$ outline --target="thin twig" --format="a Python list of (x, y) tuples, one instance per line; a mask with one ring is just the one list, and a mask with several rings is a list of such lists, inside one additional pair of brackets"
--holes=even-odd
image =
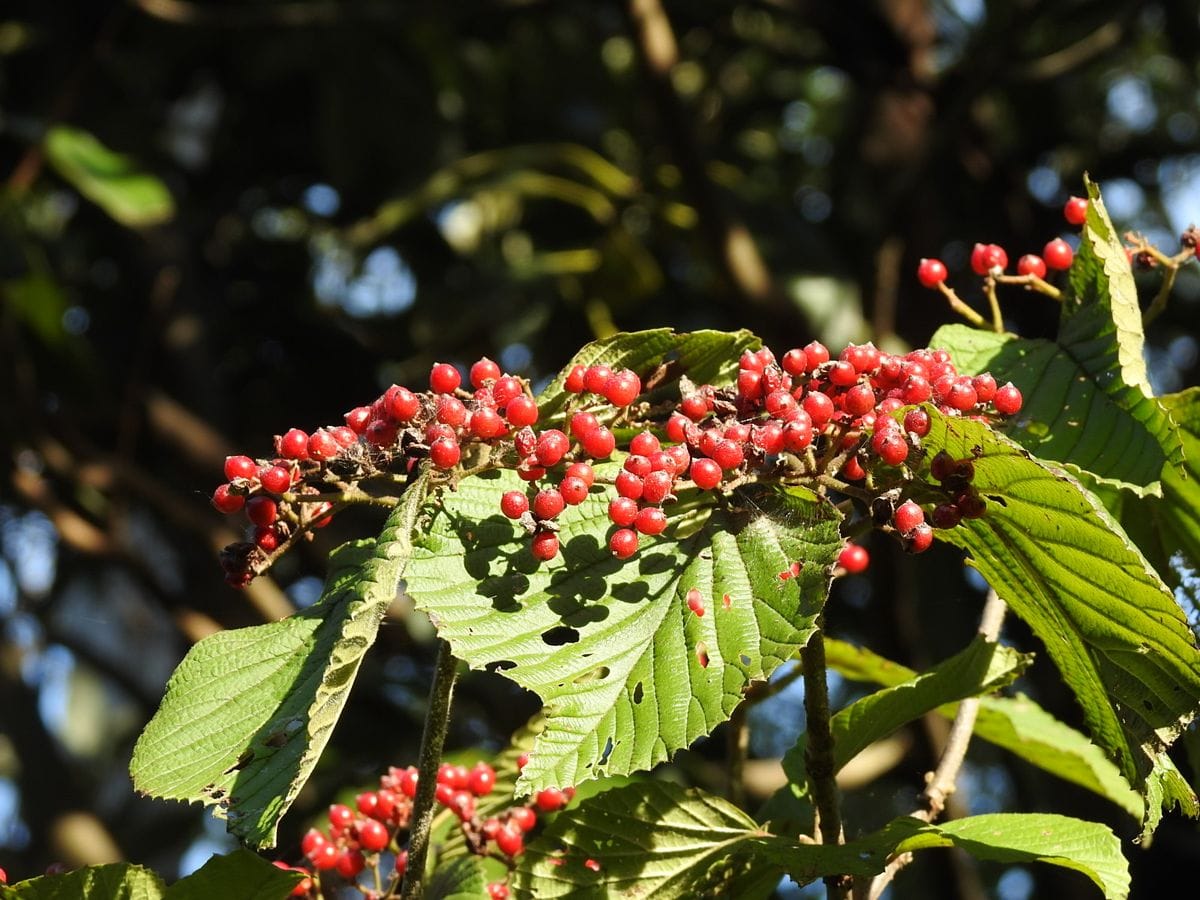
[(451, 702), (458, 671), (458, 661), (454, 656), (448, 642), (440, 641), (430, 693), (419, 759), (418, 791), (415, 798), (408, 854), (408, 863), (401, 889), (402, 900), (419, 900), (424, 894), (424, 878), (432, 823), (435, 811), (435, 796), (438, 772), (448, 728)]
[[(969, 745), (980, 704), (979, 697), (971, 697), (961, 701), (937, 767), (927, 778), (927, 785), (921, 796), (922, 805), (910, 816), (931, 824), (945, 808), (947, 799), (953, 791)], [(997, 641), (1007, 606), (993, 589), (989, 589), (977, 632), (991, 642)], [(912, 861), (912, 853), (899, 855), (888, 864), (884, 871), (871, 880), (867, 896), (872, 900), (876, 900), (901, 869)]]
[(972, 324), (980, 328), (988, 328), (986, 319), (961, 300), (955, 291), (944, 282), (938, 283), (938, 288), (947, 300), (952, 309)]

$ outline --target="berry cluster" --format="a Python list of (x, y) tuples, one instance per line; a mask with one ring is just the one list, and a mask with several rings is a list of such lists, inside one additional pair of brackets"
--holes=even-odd
[[(328, 809), (328, 832), (313, 827), (303, 836), (300, 847), (308, 867), (296, 867), (279, 860), (277, 867), (301, 872), (306, 876), (292, 892), (292, 897), (322, 897), (322, 888), (337, 889), (320, 879), (335, 873), (368, 898), (384, 896), (358, 883), (364, 870), (379, 876), (371, 880), (378, 885), (387, 877), (395, 883), (404, 876), (409, 858), (403, 843), (410, 825), (419, 778), (418, 769), (392, 767), (379, 779), (379, 788), (356, 795), (354, 808), (336, 803)], [(484, 818), (477, 813), (477, 802), (493, 792), (496, 782), (495, 769), (481, 761), (473, 767), (443, 763), (437, 771), (436, 800), (458, 818), (469, 849), (478, 855), (495, 855), (509, 864), (524, 851), (525, 836), (538, 825), (539, 815), (555, 812), (566, 806), (574, 796), (574, 789), (546, 789), (536, 794), (531, 805), (516, 805)], [(492, 900), (504, 900), (510, 895), (505, 881), (487, 885)], [(518, 759), (518, 769), (527, 761), (527, 754)]]
[(975, 474), (974, 462), (970, 459), (956, 460), (944, 451), (940, 451), (930, 462), (930, 472), (933, 478), (939, 482), (948, 498), (933, 508), (931, 519), (933, 526), (940, 529), (954, 528), (961, 520), (979, 518), (986, 512), (986, 501), (977, 492), (972, 484)]

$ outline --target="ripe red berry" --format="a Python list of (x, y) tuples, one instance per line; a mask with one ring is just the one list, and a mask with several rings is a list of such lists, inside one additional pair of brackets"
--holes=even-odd
[(526, 496), (522, 491), (507, 491), (502, 495), (500, 503), (501, 510), (504, 515), (511, 519), (519, 519), (529, 508), (529, 502)]
[(672, 473), (660, 470), (648, 473), (643, 480), (643, 488), (641, 498), (642, 502), (650, 504), (659, 504), (670, 495), (673, 482), (673, 477)]
[(858, 574), (866, 570), (869, 564), (869, 554), (865, 548), (857, 544), (849, 543), (841, 551), (838, 558), (838, 565), (850, 574)]
[(254, 543), (267, 553), (271, 553), (277, 549), (280, 543), (280, 535), (273, 527), (256, 527), (254, 535)]
[(782, 435), (785, 448), (793, 452), (801, 452), (812, 444), (813, 436), (812, 420), (806, 412), (803, 419), (797, 418), (790, 421), (784, 426)]
[(370, 407), (362, 406), (345, 413), (344, 420), (346, 425), (359, 435), (363, 434), (371, 418), (372, 413)]
[(463, 402), (453, 395), (446, 394), (438, 396), (435, 411), (436, 421), (454, 427), (462, 426), (465, 422), (467, 417), (467, 410)]
[(601, 426), (579, 439), (585, 453), (593, 459), (607, 459), (615, 449), (615, 436), (608, 428)]
[(905, 536), (905, 549), (911, 553), (920, 553), (929, 549), (933, 541), (933, 530), (927, 523), (921, 523)]
[(420, 399), (411, 391), (405, 387), (393, 385), (384, 394), (386, 411), (398, 422), (405, 423), (411, 420), (421, 408)]
[(908, 411), (905, 415), (903, 426), (904, 431), (914, 433), (919, 437), (923, 437), (927, 435), (931, 426), (931, 420), (929, 414), (923, 409), (913, 409)]
[(830, 360), (830, 354), (826, 346), (817, 341), (812, 341), (803, 348), (808, 362), (809, 372)]
[(617, 407), (626, 407), (641, 393), (641, 380), (632, 370), (624, 369), (611, 375), (606, 382), (601, 393), (612, 404)]
[(473, 411), (470, 416), (469, 426), (471, 432), (474, 436), (483, 440), (489, 440), (503, 436), (507, 429), (504, 421), (499, 413), (489, 407), (480, 407)]
[(219, 511), (226, 514), (232, 514), (242, 509), (246, 502), (244, 495), (231, 492), (229, 484), (225, 483), (218, 486), (214, 492), (211, 501), (213, 506)]
[(535, 516), (540, 520), (554, 519), (562, 512), (566, 504), (561, 492), (556, 489), (548, 488), (538, 492), (533, 501), (532, 508)]
[(310, 435), (307, 446), (308, 457), (320, 461), (332, 459), (337, 456), (340, 451), (341, 447), (334, 437), (327, 431), (320, 429)]
[(627, 559), (636, 553), (639, 542), (637, 532), (629, 528), (621, 528), (613, 532), (609, 539), (609, 549), (614, 556), (619, 559)]
[(1008, 259), (1006, 251), (998, 245), (977, 243), (972, 250), (971, 263), (972, 269), (980, 276), (986, 275), (994, 269), (998, 268), (1002, 270), (1007, 267)]
[(309, 859), (315, 869), (322, 871), (332, 869), (336, 866), (342, 853), (334, 843), (326, 843), (317, 847)]
[(809, 370), (809, 362), (804, 350), (799, 348), (794, 348), (786, 352), (781, 360), (781, 364), (784, 371), (796, 377), (803, 375)]
[(531, 807), (515, 807), (509, 810), (509, 823), (515, 826), (522, 831), (527, 832), (533, 829), (537, 823), (537, 812)]
[(314, 851), (321, 846), (329, 842), (322, 832), (314, 828), (310, 828), (305, 834), (301, 841), (301, 850), (304, 855), (311, 858)]
[(1043, 252), (1046, 264), (1050, 269), (1063, 270), (1070, 268), (1073, 258), (1073, 251), (1070, 245), (1061, 238), (1055, 238), (1045, 245)]
[(877, 430), (872, 438), (871, 445), (872, 450), (887, 465), (896, 466), (900, 465), (907, 459), (909, 448), (907, 441), (896, 428)]
[(277, 447), (279, 455), (287, 459), (307, 459), (309, 434), (300, 429), (292, 428), (277, 440)]
[(582, 393), (585, 388), (585, 379), (586, 367), (581, 364), (577, 364), (572, 367), (565, 380), (564, 386), (567, 391), (573, 393)]
[(539, 464), (544, 467), (550, 467), (556, 465), (566, 454), (570, 447), (570, 441), (566, 434), (556, 429), (550, 429), (541, 433), (538, 437), (534, 452)]
[(636, 530), (642, 534), (655, 535), (662, 533), (667, 524), (667, 519), (662, 510), (656, 507), (645, 507), (638, 512), (635, 522)]
[(523, 834), (519, 829), (506, 825), (500, 829), (495, 838), (497, 846), (502, 853), (510, 857), (517, 857), (524, 849)]
[(443, 436), (438, 438), (431, 443), (429, 451), (429, 457), (433, 465), (441, 469), (450, 469), (457, 465), (461, 458), (461, 448), (455, 439)]
[(594, 484), (594, 471), (591, 465), (583, 462), (577, 462), (570, 465), (565, 472), (565, 476), (578, 478), (584, 482), (588, 489)]
[(348, 828), (354, 819), (354, 812), (347, 806), (343, 804), (334, 804), (329, 807), (328, 816), (331, 826), (339, 831)]
[(625, 497), (618, 497), (610, 501), (608, 512), (610, 520), (616, 525), (625, 527), (634, 525), (639, 512), (639, 507), (636, 500)]
[(700, 488), (705, 490), (714, 489), (722, 480), (722, 468), (716, 461), (706, 458), (697, 458), (691, 464), (689, 473), (692, 481)]
[(377, 820), (367, 818), (358, 825), (358, 841), (363, 848), (370, 852), (377, 852), (383, 849), (388, 845), (390, 837), (387, 827)]
[(858, 481), (866, 478), (866, 472), (857, 456), (853, 456), (844, 463), (839, 473), (845, 479), (851, 481)]
[(654, 469), (653, 464), (648, 457), (634, 454), (627, 456), (623, 464), (623, 469), (641, 478), (651, 473)]
[(599, 422), (594, 414), (586, 411), (581, 411), (572, 415), (570, 422), (570, 433), (578, 440), (582, 441), (586, 435), (590, 434), (600, 427)]
[(1012, 383), (1008, 382), (997, 390), (992, 400), (993, 405), (998, 413), (1002, 415), (1014, 415), (1020, 410), (1023, 400), (1021, 393)]
[(278, 517), (278, 505), (272, 498), (262, 495), (256, 495), (248, 500), (246, 504), (246, 515), (253, 524), (264, 527), (272, 525)]
[(502, 882), (491, 882), (487, 884), (489, 900), (508, 900), (510, 894), (508, 886)]
[(644, 489), (644, 479), (627, 470), (622, 470), (615, 478), (615, 489), (620, 497), (636, 500), (641, 499)]
[(536, 402), (531, 398), (523, 394), (511, 399), (505, 408), (505, 414), (510, 424), (517, 428), (534, 425), (538, 418), (538, 408)]
[(583, 502), (588, 496), (588, 485), (578, 476), (566, 475), (560, 483), (558, 489), (564, 501), (570, 505), (577, 505)]
[(744, 460), (744, 453), (742, 447), (737, 443), (731, 440), (725, 439), (717, 442), (713, 449), (711, 457), (722, 469), (727, 471), (738, 468)]
[(699, 422), (706, 416), (709, 410), (708, 404), (704, 397), (698, 393), (693, 393), (687, 395), (682, 398), (679, 406), (679, 411), (694, 422)]
[(399, 780), (399, 786), (402, 794), (411, 799), (416, 797), (419, 775), (419, 771), (414, 767), (409, 767), (401, 773)]
[(224, 474), (227, 480), (231, 481), (237, 478), (249, 479), (254, 477), (258, 470), (258, 467), (254, 460), (247, 456), (240, 455), (227, 457), (224, 466)]
[(849, 388), (841, 397), (844, 410), (854, 416), (862, 416), (874, 408), (876, 401), (874, 390), (867, 384), (859, 383)]
[(431, 390), (437, 393), (452, 393), (460, 387), (461, 377), (457, 369), (452, 365), (445, 363), (435, 363), (431, 369), (429, 381)]
[(511, 376), (502, 376), (492, 385), (492, 398), (497, 408), (503, 408), (515, 398), (524, 394), (524, 389), (520, 380)]
[(941, 260), (934, 258), (922, 258), (919, 263), (917, 271), (918, 280), (925, 288), (934, 288), (945, 282), (948, 275), (947, 268)]
[(547, 788), (537, 793), (535, 797), (535, 804), (537, 808), (543, 812), (554, 812), (566, 805), (567, 800), (563, 792), (557, 788)]
[(925, 521), (925, 515), (923, 509), (912, 500), (908, 500), (896, 508), (893, 517), (893, 525), (900, 534), (906, 535)]
[(408, 856), (408, 850), (401, 850), (396, 856), (394, 866), (397, 876), (403, 877), (407, 870)]
[(1040, 278), (1044, 278), (1047, 270), (1045, 261), (1039, 256), (1035, 254), (1025, 254), (1018, 260), (1017, 267), (1018, 274), (1023, 275), (1034, 275)]
[(964, 412), (973, 408), (978, 401), (977, 394), (970, 378), (964, 377), (954, 381), (945, 395), (945, 403), (953, 409)]
[(552, 531), (539, 531), (534, 536), (531, 543), (531, 550), (535, 558), (544, 561), (552, 560), (558, 553), (559, 547), (559, 540), (557, 534)]
[(612, 375), (612, 371), (608, 366), (601, 364), (597, 364), (588, 367), (584, 374), (584, 385), (587, 391), (598, 394), (603, 394), (606, 385), (608, 380)]
[(1085, 223), (1088, 209), (1088, 200), (1085, 198), (1071, 196), (1064, 206), (1063, 211), (1065, 220), (1070, 224), (1076, 226), (1080, 226)]
[(737, 387), (739, 395), (750, 400), (754, 400), (762, 396), (762, 383), (763, 377), (762, 372), (751, 369), (741, 369), (738, 374)]
[(827, 374), (830, 382), (836, 386), (841, 387), (848, 387), (856, 383), (858, 379), (858, 373), (852, 364), (844, 360), (838, 360), (829, 369)]
[(662, 448), (659, 440), (655, 435), (648, 431), (642, 431), (635, 435), (630, 441), (629, 450), (631, 454), (648, 457)]
[(471, 385), (476, 389), (484, 387), (489, 382), (493, 382), (501, 376), (501, 371), (499, 365), (487, 357), (482, 357), (471, 366), (469, 376)]
[(495, 785), (496, 777), (495, 770), (488, 764), (480, 762), (471, 770), (467, 788), (477, 796), (484, 796), (491, 793)]

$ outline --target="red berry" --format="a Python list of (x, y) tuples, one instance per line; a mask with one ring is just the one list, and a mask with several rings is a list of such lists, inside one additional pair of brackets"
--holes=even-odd
[(893, 525), (900, 534), (906, 535), (925, 521), (925, 515), (923, 509), (911, 500), (907, 500), (895, 510), (893, 518)]
[(601, 393), (612, 404), (617, 407), (626, 407), (641, 393), (641, 380), (632, 370), (624, 369), (615, 373), (608, 378)]
[(477, 796), (484, 796), (491, 793), (495, 785), (496, 778), (495, 771), (490, 765), (480, 762), (471, 770), (467, 788)]
[(852, 364), (844, 360), (838, 360), (829, 369), (827, 375), (830, 382), (836, 386), (841, 387), (848, 387), (856, 383), (858, 379), (858, 373)]
[(409, 767), (401, 773), (399, 780), (399, 786), (402, 794), (410, 799), (416, 796), (419, 777), (419, 771), (414, 767)]
[(919, 437), (923, 437), (927, 435), (931, 426), (931, 420), (929, 414), (923, 409), (912, 409), (907, 412), (904, 419), (903, 428), (905, 432), (910, 432), (915, 434)]
[(666, 528), (667, 519), (662, 510), (656, 507), (645, 507), (638, 512), (635, 523), (636, 530), (642, 534), (653, 535), (659, 534)]
[(642, 502), (650, 504), (660, 504), (670, 495), (673, 484), (673, 471), (658, 470), (648, 473), (643, 480)]
[(538, 492), (533, 501), (532, 506), (535, 517), (543, 520), (556, 518), (563, 510), (566, 504), (561, 492), (551, 487)]
[(762, 453), (770, 455), (780, 453), (785, 447), (784, 430), (782, 425), (777, 421), (772, 420), (765, 423), (761, 426), (755, 426), (752, 430), (750, 443)]
[(316, 848), (313, 854), (309, 856), (310, 861), (315, 869), (324, 871), (334, 868), (340, 859), (341, 853), (337, 846), (332, 843), (326, 843)]
[(544, 561), (552, 560), (558, 553), (559, 547), (559, 540), (557, 534), (551, 531), (539, 531), (534, 536), (531, 543), (531, 550), (535, 558)]
[(907, 459), (909, 448), (907, 441), (895, 428), (877, 430), (872, 438), (871, 445), (873, 452), (887, 465), (896, 466), (900, 465)]
[(813, 435), (812, 420), (805, 412), (803, 420), (798, 418), (789, 422), (784, 426), (782, 435), (785, 448), (793, 452), (800, 452), (812, 445)]
[(246, 515), (253, 524), (265, 527), (272, 525), (278, 517), (278, 506), (275, 500), (263, 495), (258, 495), (249, 499), (246, 504)]
[(795, 399), (788, 390), (778, 389), (767, 395), (764, 401), (764, 406), (767, 412), (772, 416), (781, 416), (791, 409), (798, 405)]
[(1023, 275), (1034, 275), (1040, 278), (1044, 278), (1047, 271), (1046, 262), (1039, 256), (1035, 254), (1025, 254), (1018, 260), (1017, 267), (1018, 274)]
[(435, 412), (435, 416), (438, 422), (454, 427), (462, 426), (465, 422), (467, 417), (467, 410), (463, 402), (453, 395), (438, 395)]
[(633, 437), (630, 442), (629, 451), (632, 454), (648, 457), (661, 449), (661, 444), (658, 438), (649, 431), (642, 431)]
[(215, 490), (211, 499), (212, 505), (219, 511), (226, 514), (232, 514), (242, 509), (246, 502), (245, 495), (231, 492), (229, 484), (221, 484)]
[(986, 275), (994, 269), (998, 268), (1002, 270), (1007, 267), (1008, 259), (1006, 251), (998, 245), (977, 243), (974, 247), (971, 256), (971, 267), (980, 276)]
[(933, 541), (933, 531), (929, 525), (925, 523), (921, 523), (914, 528), (910, 533), (905, 536), (905, 549), (911, 553), (920, 553), (929, 549)]
[(270, 553), (277, 549), (280, 543), (280, 535), (276, 532), (274, 528), (261, 526), (255, 529), (254, 538), (254, 543), (262, 549), (265, 553)]
[(601, 364), (596, 364), (588, 367), (584, 374), (584, 384), (587, 391), (598, 394), (603, 394), (605, 386), (612, 375), (612, 371), (608, 366)]
[(539, 464), (544, 467), (550, 467), (556, 465), (566, 454), (570, 447), (570, 441), (566, 434), (556, 429), (549, 429), (541, 433), (538, 437), (534, 452)]
[(697, 458), (691, 464), (689, 473), (692, 481), (700, 488), (707, 490), (715, 488), (722, 481), (722, 467), (714, 460), (706, 458)]
[(468, 820), (474, 815), (476, 806), (475, 798), (470, 791), (466, 789), (455, 791), (448, 804), (449, 808), (462, 820)]
[(858, 544), (851, 543), (846, 545), (840, 553), (838, 559), (838, 565), (850, 574), (858, 574), (866, 570), (869, 564), (869, 555), (866, 549)]
[(497, 408), (505, 407), (515, 398), (524, 394), (524, 389), (520, 380), (511, 376), (503, 376), (492, 385), (492, 398)]
[(964, 377), (955, 380), (945, 395), (945, 403), (953, 409), (964, 412), (973, 408), (978, 401), (977, 394), (970, 378)]
[(742, 447), (737, 443), (731, 440), (721, 440), (714, 446), (711, 458), (724, 470), (736, 469), (744, 460), (744, 453)]
[(488, 407), (479, 407), (471, 413), (469, 424), (470, 430), (474, 436), (483, 440), (489, 440), (503, 436), (507, 430), (504, 420), (498, 412)]
[(394, 385), (384, 393), (386, 411), (398, 422), (405, 423), (409, 421), (419, 412), (421, 404), (419, 398), (411, 391), (405, 387)]
[(501, 376), (501, 371), (499, 365), (487, 357), (482, 357), (471, 366), (469, 376), (471, 385), (476, 389), (484, 387), (489, 382), (493, 382)]
[(330, 822), (333, 827), (339, 831), (347, 828), (354, 821), (354, 813), (349, 807), (343, 804), (334, 804), (329, 807), (328, 816)]
[(934, 258), (922, 258), (919, 263), (917, 271), (918, 280), (925, 288), (934, 288), (945, 281), (948, 276), (947, 268), (941, 260)]
[(362, 852), (355, 848), (347, 848), (342, 850), (336, 864), (336, 869), (341, 876), (348, 880), (353, 880), (365, 869), (365, 859)]
[(972, 378), (972, 385), (976, 392), (978, 403), (987, 403), (992, 401), (997, 390), (997, 386), (994, 377), (989, 373), (983, 373)]
[(817, 341), (813, 341), (803, 347), (808, 362), (809, 372), (830, 360), (831, 356), (827, 348), (821, 343)]
[(240, 455), (227, 457), (224, 466), (224, 474), (227, 480), (231, 481), (237, 478), (249, 479), (254, 477), (258, 470), (257, 464), (248, 456)]
[(613, 532), (609, 539), (609, 549), (614, 556), (619, 559), (627, 559), (637, 552), (639, 540), (636, 532), (628, 528), (621, 528)]
[(1085, 198), (1071, 196), (1064, 206), (1063, 211), (1065, 220), (1070, 224), (1076, 226), (1080, 226), (1085, 223), (1088, 209), (1088, 200)]
[(370, 421), (372, 413), (370, 407), (362, 406), (356, 408), (345, 414), (344, 419), (347, 426), (353, 430), (355, 434), (362, 435)]
[(305, 834), (301, 841), (301, 851), (307, 857), (311, 857), (315, 850), (328, 842), (324, 834), (315, 828), (310, 828)]
[(644, 491), (644, 482), (642, 478), (627, 470), (622, 470), (615, 478), (615, 489), (620, 497), (636, 500), (641, 499)]
[(510, 857), (517, 857), (524, 849), (523, 834), (519, 829), (506, 825), (500, 829), (495, 838), (497, 846), (502, 853)]
[(506, 884), (502, 882), (491, 882), (487, 884), (489, 900), (507, 900), (510, 896), (509, 890)]
[(762, 372), (750, 369), (741, 369), (738, 374), (737, 383), (738, 393), (743, 397), (752, 400), (759, 398), (762, 393)]
[(878, 370), (881, 359), (881, 355), (878, 349), (871, 342), (861, 345), (849, 344), (840, 355), (839, 359), (850, 363), (859, 374), (869, 374)]
[(577, 505), (583, 502), (588, 496), (588, 485), (580, 478), (568, 474), (560, 483), (558, 490), (565, 502), (570, 505)]
[(278, 438), (277, 447), (279, 455), (287, 459), (307, 459), (309, 435), (301, 429), (293, 428), (286, 432), (282, 437)]
[(517, 468), (517, 474), (520, 479), (527, 482), (533, 482), (539, 480), (545, 475), (546, 470), (541, 466), (523, 464)]
[(1045, 245), (1043, 252), (1046, 264), (1050, 269), (1063, 270), (1070, 268), (1073, 258), (1073, 251), (1070, 245), (1061, 238), (1056, 238)]
[(452, 365), (444, 363), (435, 363), (431, 369), (429, 381), (431, 389), (436, 393), (451, 394), (460, 387), (461, 377), (457, 369)]
[(439, 437), (430, 444), (429, 457), (434, 465), (441, 469), (450, 469), (457, 465), (461, 458), (461, 448), (455, 439), (447, 437)]
[(332, 459), (337, 456), (341, 448), (339, 444), (331, 434), (323, 429), (319, 429), (309, 437), (307, 448), (309, 458), (321, 461)]
[(507, 491), (502, 495), (500, 503), (501, 510), (504, 515), (511, 519), (519, 519), (529, 508), (529, 502), (527, 496), (522, 491)]
[(435, 789), (435, 798), (438, 803), (445, 806), (449, 806), (453, 799), (456, 789), (451, 785), (447, 783), (439, 781)]
[(403, 877), (406, 872), (408, 860), (408, 850), (401, 850), (396, 856), (394, 865), (395, 871), (398, 876)]
[(843, 465), (839, 473), (845, 479), (851, 481), (858, 481), (866, 478), (866, 473), (859, 459), (855, 456), (846, 461)]
[(376, 852), (382, 850), (389, 844), (390, 836), (387, 827), (377, 820), (368, 819), (361, 822), (358, 827), (358, 841), (363, 848), (371, 852)]
[(565, 380), (564, 386), (567, 391), (573, 393), (582, 393), (585, 388), (585, 379), (586, 367), (581, 364), (576, 364), (570, 371)]
[(556, 788), (548, 788), (539, 792), (535, 797), (535, 804), (537, 808), (543, 812), (554, 812), (566, 805), (567, 800), (562, 791)]
[(515, 826), (522, 831), (527, 832), (533, 829), (537, 823), (537, 813), (533, 808), (525, 806), (510, 808), (509, 815), (509, 823)]
[(1003, 386), (997, 389), (992, 401), (996, 411), (1002, 415), (1014, 415), (1020, 410), (1023, 400), (1021, 392), (1009, 381)]
[(538, 418), (538, 408), (536, 402), (531, 398), (523, 394), (511, 399), (505, 408), (505, 414), (510, 424), (517, 428), (534, 425)]
[(697, 393), (693, 393), (683, 397), (680, 402), (679, 411), (685, 416), (694, 422), (698, 422), (706, 416), (709, 410), (708, 403), (702, 395)]
[(874, 390), (868, 385), (860, 383), (849, 388), (841, 397), (844, 410), (854, 416), (862, 416), (874, 408), (876, 401)]
[(636, 500), (624, 497), (618, 497), (610, 501), (608, 512), (610, 520), (616, 525), (625, 527), (634, 525), (639, 512), (639, 507)]
[(574, 477), (582, 480), (589, 489), (594, 483), (594, 471), (591, 465), (581, 462), (570, 464), (565, 473), (565, 477)]
[(808, 359), (804, 350), (798, 348), (794, 348), (785, 353), (781, 361), (782, 369), (792, 375), (798, 377), (806, 373), (809, 369)]
[(601, 426), (579, 439), (585, 453), (593, 459), (607, 459), (615, 449), (615, 436), (608, 428)]
[(634, 454), (630, 454), (623, 463), (623, 469), (639, 477), (643, 478), (654, 470), (653, 463), (648, 457)]
[(581, 411), (572, 415), (570, 422), (570, 434), (582, 442), (585, 437), (598, 429), (600, 425), (595, 415), (589, 412)]

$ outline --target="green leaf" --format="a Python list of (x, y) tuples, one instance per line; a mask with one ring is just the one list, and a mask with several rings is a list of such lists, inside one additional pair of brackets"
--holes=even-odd
[(9, 886), (0, 885), (0, 899), (5, 900), (93, 900), (162, 900), (165, 888), (163, 881), (151, 870), (127, 863), (113, 863), (81, 868), (65, 874), (40, 876)]
[(215, 897), (235, 897), (239, 900), (283, 900), (304, 877), (298, 872), (283, 870), (245, 849), (239, 849), (229, 854), (212, 856), (201, 868), (170, 886), (164, 896), (164, 900), (210, 900)]
[[(1147, 374), (1143, 353), (1144, 337), (1142, 317), (1132, 270), (1122, 242), (1107, 213), (1098, 187), (1085, 176), (1085, 184), (1090, 200), (1087, 217), (1080, 236), (1080, 245), (1069, 272), (1068, 290), (1064, 292), (1058, 339), (1090, 372), (1111, 371), (1125, 384), (1140, 389), (1146, 396), (1153, 393)], [(1088, 360), (1105, 361), (1101, 366), (1089, 367)], [(1110, 361), (1115, 354), (1115, 365)]]
[[(1137, 819), (1143, 819), (1145, 804), (1102, 750), (1083, 734), (1058, 720), (1025, 695), (1019, 694), (1014, 697), (981, 697), (973, 735), (1011, 752), (1034, 766), (1087, 789), (1119, 805)], [(848, 679), (871, 682), (887, 686), (902, 684), (916, 676), (915, 672), (862, 648), (826, 639), (827, 664)], [(938, 708), (939, 713), (952, 720), (959, 704), (951, 703)]]
[[(641, 375), (646, 392), (644, 398), (652, 402), (667, 399), (679, 400), (679, 375), (685, 373), (695, 384), (731, 382), (737, 375), (737, 362), (743, 350), (760, 348), (762, 341), (746, 330), (731, 333), (716, 331), (700, 331), (679, 334), (665, 328), (633, 333), (621, 333), (587, 344), (543, 391), (538, 400), (542, 417), (548, 417), (560, 413), (569, 399), (576, 396), (567, 392), (564, 387), (566, 376), (575, 365), (604, 364), (613, 369), (628, 368)], [(659, 379), (651, 380), (657, 371)]]
[[(752, 485), (738, 490), (721, 509), (713, 494), (682, 490), (667, 531), (659, 539), (645, 539), (638, 556), (618, 562), (607, 549), (608, 499), (601, 484), (618, 470), (616, 462), (597, 467), (598, 484), (588, 499), (560, 516), (562, 554), (540, 566), (530, 554), (528, 537), (498, 511), (502, 492), (525, 487), (511, 469), (465, 480), (430, 512), (405, 578), (417, 607), (428, 613), (457, 656), (474, 667), (497, 670), (542, 698), (548, 720), (517, 786), (523, 792), (574, 784), (589, 778), (648, 769), (727, 720), (750, 680), (762, 680), (806, 644), (829, 589), (829, 571), (841, 546), (836, 509), (806, 492), (769, 491)], [(699, 590), (707, 612), (696, 617), (685, 603), (691, 589)], [(790, 566), (802, 561), (800, 575), (790, 578)]]
[(1061, 345), (1052, 341), (1021, 339), (1011, 335), (999, 335), (957, 324), (940, 328), (929, 345), (947, 349), (963, 373), (991, 372), (1001, 384), (1010, 380), (1021, 389), (1025, 401), (1021, 412), (1002, 429), (1015, 441), (1041, 458), (1057, 461), (1095, 476), (1100, 482), (1132, 490), (1139, 495), (1158, 492), (1160, 475), (1168, 459), (1176, 466), (1182, 459), (1182, 448), (1173, 423), (1160, 402), (1122, 380), (1117, 370), (1117, 346), (1110, 335), (1100, 336), (1086, 344)]
[(430, 879), (423, 896), (427, 900), (485, 900), (489, 896), (486, 887), (486, 878), (482, 864), (478, 857), (469, 856), (456, 859), (448, 864), (440, 866)]
[[(974, 458), (974, 487), (987, 502), (986, 515), (937, 534), (968, 551), (973, 565), (1041, 640), (1079, 701), (1090, 732), (1134, 787), (1144, 792), (1153, 771), (1166, 800), (1191, 805), (1196, 799), (1181, 777), (1164, 772), (1165, 750), (1200, 709), (1200, 651), (1173, 596), (1106, 510), (1070, 476), (1030, 457), (1027, 452), (983, 423), (944, 417), (928, 406), (933, 425), (924, 445), (929, 456), (943, 449), (956, 459)], [(930, 490), (928, 501), (943, 495), (940, 488)], [(1158, 811), (1147, 809), (1147, 820)]]
[(45, 137), (44, 146), (47, 160), (62, 177), (119, 223), (134, 228), (160, 224), (172, 218), (175, 210), (172, 196), (164, 183), (156, 177), (140, 170), (134, 161), (107, 148), (88, 132), (62, 125), (50, 128)]
[(667, 898), (736, 897), (742, 900), (768, 896), (781, 877), (782, 867), (758, 856), (761, 840), (767, 837), (745, 813), (726, 801), (698, 790), (661, 782), (649, 782), (610, 790), (560, 814), (519, 859), (512, 883), (517, 896), (589, 898)]
[(1163, 473), (1163, 499), (1147, 504), (1152, 516), (1146, 517), (1147, 506), (1136, 506), (1127, 515), (1140, 525), (1152, 528), (1156, 534), (1162, 558), (1167, 559), (1179, 551), (1186, 555), (1190, 568), (1200, 568), (1200, 386), (1159, 398), (1178, 426), (1185, 458), (1184, 464), (1180, 469), (1168, 468)]
[[(888, 736), (902, 726), (945, 704), (998, 689), (1011, 683), (1032, 661), (1032, 657), (978, 637), (961, 652), (909, 680), (875, 692), (850, 704), (832, 717), (831, 728), (834, 744), (834, 772), (839, 771), (855, 756), (869, 745)], [(792, 781), (801, 783), (805, 778), (803, 737), (784, 755), (783, 766)]]
[(410, 537), (424, 495), (425, 481), (422, 476), (389, 517), (378, 539), (345, 544), (330, 556), (330, 574), (321, 601), (301, 613), (278, 622), (214, 634), (193, 646), (172, 677), (160, 708), (137, 741), (130, 769), (137, 791), (162, 798), (204, 802), (227, 820), (229, 830), (256, 847), (274, 845), (277, 824), (311, 773), (339, 717), (363, 657), (375, 639), (381, 616), (392, 601), (411, 546)]

